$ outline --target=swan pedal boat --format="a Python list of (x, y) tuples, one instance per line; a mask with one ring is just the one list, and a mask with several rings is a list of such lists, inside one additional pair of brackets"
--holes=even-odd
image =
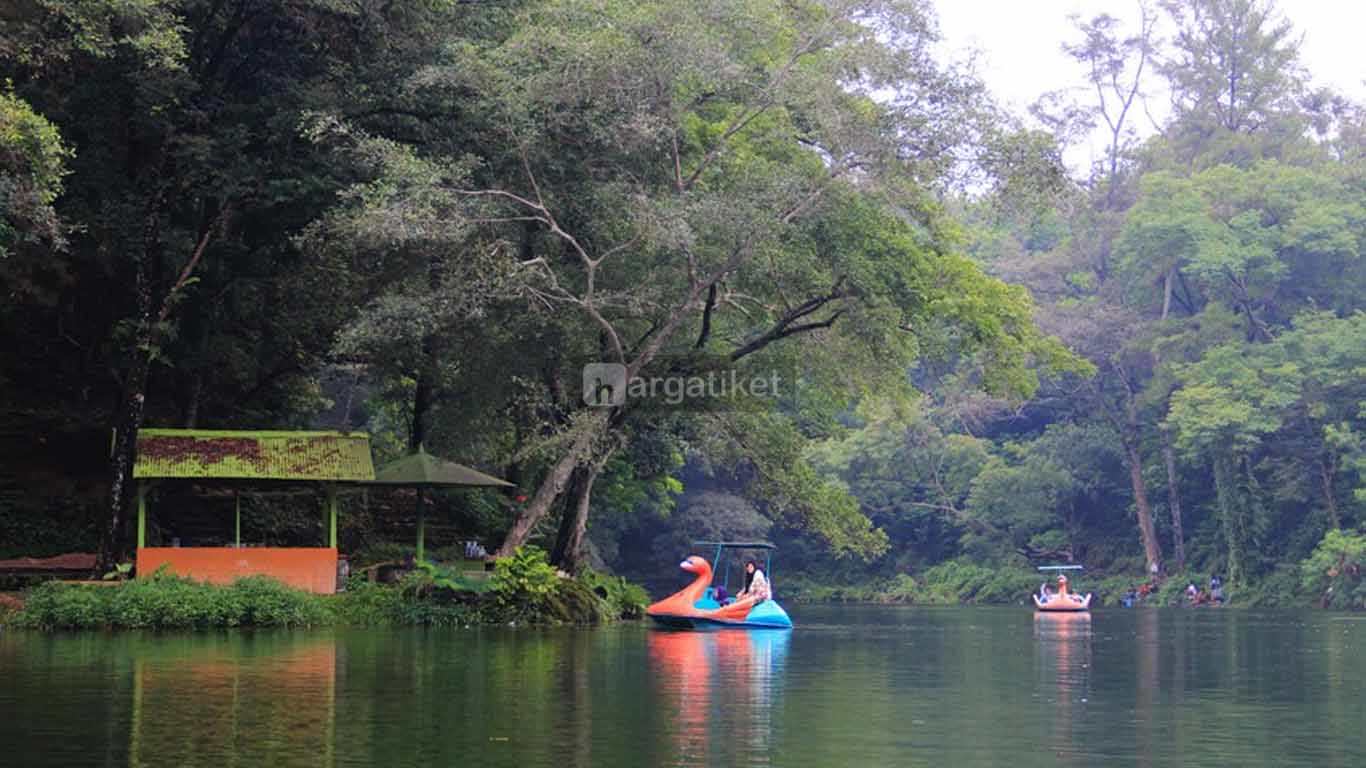
[[(722, 604), (715, 599), (716, 592), (711, 586), (713, 571), (710, 563), (704, 558), (694, 555), (682, 561), (678, 567), (695, 575), (693, 581), (681, 590), (649, 606), (646, 612), (649, 617), (662, 626), (677, 629), (790, 629), (794, 625), (784, 609), (773, 599), (757, 600), (751, 598), (731, 599)], [(718, 562), (721, 549), (756, 548), (772, 549), (772, 545), (761, 546), (755, 545), (744, 546), (724, 544), (718, 547)]]
[[(1057, 578), (1058, 584), (1058, 591), (1051, 595), (1045, 600), (1040, 600), (1038, 593), (1032, 596), (1038, 612), (1084, 612), (1089, 611), (1089, 606), (1092, 600), (1092, 593), (1082, 594), (1069, 592), (1067, 576), (1060, 572)], [(1074, 570), (1078, 571), (1082, 570), (1082, 566), (1045, 566), (1038, 569), (1044, 572)]]

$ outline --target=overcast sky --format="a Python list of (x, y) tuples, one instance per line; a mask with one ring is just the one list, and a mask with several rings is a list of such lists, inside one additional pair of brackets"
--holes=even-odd
[[(1079, 67), (1059, 49), (1062, 42), (1080, 40), (1068, 17), (1074, 13), (1088, 19), (1105, 11), (1124, 22), (1127, 29), (1137, 28), (1138, 8), (1136, 0), (935, 0), (945, 47), (959, 58), (974, 50), (979, 51), (979, 73), (996, 96), (1022, 113), (1043, 92), (1083, 84)], [(1361, 33), (1366, 27), (1366, 4), (1355, 0), (1281, 0), (1276, 5), (1304, 37), (1300, 56), (1316, 84), (1334, 87), (1358, 101), (1366, 101), (1366, 42)], [(1068, 156), (1069, 165), (1085, 167), (1089, 153), (1101, 154), (1105, 142), (1093, 140), (1091, 148), (1079, 148)], [(1153, 77), (1150, 106), (1155, 116), (1165, 115), (1167, 98), (1159, 89), (1161, 80)]]

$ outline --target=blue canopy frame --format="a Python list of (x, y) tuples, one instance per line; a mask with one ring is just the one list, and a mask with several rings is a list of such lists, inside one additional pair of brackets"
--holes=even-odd
[[(764, 573), (770, 584), (772, 583), (771, 565), (772, 551), (777, 548), (774, 544), (767, 542), (735, 541), (694, 541), (693, 548), (710, 547), (715, 547), (716, 553), (712, 561), (714, 570), (718, 566), (723, 552), (728, 549), (757, 549), (766, 551)], [(723, 585), (729, 592), (729, 567), (727, 567), (723, 576)]]

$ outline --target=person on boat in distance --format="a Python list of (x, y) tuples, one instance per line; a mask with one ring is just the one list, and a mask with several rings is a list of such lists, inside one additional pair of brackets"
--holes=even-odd
[(763, 570), (758, 568), (755, 560), (751, 560), (746, 563), (746, 587), (737, 595), (737, 599), (752, 598), (756, 603), (771, 598), (771, 590)]

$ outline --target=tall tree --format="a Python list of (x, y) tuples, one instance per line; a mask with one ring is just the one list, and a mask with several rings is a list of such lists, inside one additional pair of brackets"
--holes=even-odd
[(1208, 137), (1216, 127), (1232, 133), (1249, 133), (1264, 127), (1295, 109), (1294, 99), (1304, 80), (1298, 57), (1299, 41), (1290, 22), (1278, 13), (1272, 0), (1165, 0), (1163, 4), (1177, 28), (1172, 44), (1174, 52), (1160, 68), (1170, 82), (1177, 124), (1193, 127)]

